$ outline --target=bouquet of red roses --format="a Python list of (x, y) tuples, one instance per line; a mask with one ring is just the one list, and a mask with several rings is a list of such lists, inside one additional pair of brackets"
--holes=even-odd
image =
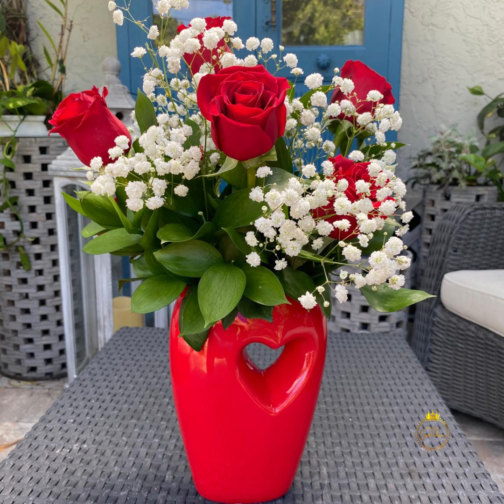
[[(187, 1), (160, 0), (157, 5), (162, 25), (149, 27), (133, 19), (128, 9), (109, 4), (115, 23), (121, 26), (125, 17), (143, 28), (147, 37), (145, 47), (137, 47), (131, 55), (144, 63), (143, 90), (138, 92), (134, 118), (137, 128), (129, 130), (106, 109), (106, 89), (101, 96), (97, 89), (66, 97), (51, 122), (88, 168), (89, 191), (80, 192), (77, 199), (66, 196), (70, 206), (94, 221), (85, 230), (87, 236), (96, 236), (83, 249), (90, 254), (110, 253), (130, 257), (140, 286), (133, 292), (132, 309), (144, 314), (162, 308), (186, 292), (180, 313), (181, 336), (195, 349), (201, 349), (212, 327), (221, 322), (226, 329), (238, 315), (272, 321), (274, 306), (298, 302), (307, 310), (320, 309), (330, 316), (332, 291), (340, 304), (347, 300), (347, 287), (352, 284), (361, 289), (372, 307), (380, 311), (396, 311), (428, 297), (426, 293), (404, 289), (403, 271), (411, 265), (401, 238), (407, 230), (413, 213), (405, 211), (405, 185), (395, 174), (396, 150), (402, 144), (387, 142), (386, 133), (402, 126), (389, 82), (359, 61), (348, 61), (327, 85), (320, 74), (303, 75), (296, 56), (279, 47), (276, 53), (271, 39), (250, 38), (244, 42), (236, 36), (237, 26), (230, 18), (194, 18), (188, 26), (181, 26), (168, 46), (163, 43), (170, 10), (186, 7)], [(289, 68), (291, 79), (274, 75)]]

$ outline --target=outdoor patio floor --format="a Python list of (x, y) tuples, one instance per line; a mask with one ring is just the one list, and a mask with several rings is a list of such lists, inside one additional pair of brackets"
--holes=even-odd
[[(8, 454), (46, 411), (63, 391), (66, 379), (41, 382), (23, 382), (0, 376), (0, 462), (6, 458)], [(490, 424), (462, 413), (452, 412), (501, 491), (504, 493), (504, 431)]]

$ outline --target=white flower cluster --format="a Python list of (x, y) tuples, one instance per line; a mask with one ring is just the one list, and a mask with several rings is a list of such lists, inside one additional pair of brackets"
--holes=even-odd
[[(94, 194), (112, 196), (116, 191), (116, 186), (124, 184), (128, 198), (125, 203), (129, 209), (136, 212), (142, 209), (145, 205), (152, 210), (163, 206), (171, 191), (178, 196), (183, 197), (187, 195), (189, 189), (182, 182), (176, 183), (158, 177), (175, 176), (180, 175), (183, 180), (192, 180), (200, 171), (200, 163), (202, 159), (202, 150), (199, 145), (183, 148), (187, 138), (193, 134), (192, 126), (183, 123), (180, 127), (169, 127), (169, 121), (165, 121), (165, 117), (158, 116), (159, 126), (152, 126), (143, 134), (139, 137), (138, 142), (143, 151), (128, 157), (124, 154), (129, 142), (127, 137), (121, 135), (115, 139), (116, 146), (109, 150), (109, 156), (113, 161), (103, 168), (101, 158), (94, 158), (87, 176), (88, 180), (92, 181), (91, 190)], [(126, 177), (136, 179), (123, 183)]]
[[(394, 146), (386, 143), (385, 135), (389, 130), (398, 131), (403, 121), (392, 105), (382, 104), (383, 95), (377, 90), (370, 90), (364, 100), (356, 95), (354, 81), (339, 76), (339, 68), (334, 68), (335, 76), (329, 86), (324, 86), (324, 77), (317, 73), (305, 76), (304, 83), (311, 92), (303, 98), (293, 98), (290, 93), (285, 101), (287, 112), (285, 138), (297, 173), (283, 185), (268, 184), (266, 179), (274, 173), (267, 165), (256, 169), (257, 187), (250, 189), (250, 199), (263, 204), (263, 216), (253, 222), (255, 231), (248, 231), (244, 239), (252, 251), (245, 259), (251, 267), (260, 266), (263, 251), (275, 254), (274, 270), (284, 270), (293, 258), (308, 259), (314, 255), (318, 258), (339, 246), (342, 256), (358, 273), (343, 272), (337, 282), (329, 280), (298, 299), (307, 310), (317, 304), (316, 296), (324, 296), (325, 286), (330, 285), (340, 303), (347, 301), (347, 285), (352, 284), (358, 287), (386, 284), (397, 290), (405, 283), (401, 271), (409, 267), (410, 259), (400, 254), (405, 248), (401, 239), (414, 215), (404, 209), (405, 184), (394, 174), (396, 157)], [(125, 186), (127, 207), (135, 213), (145, 207), (152, 210), (171, 202), (172, 196), (185, 197), (189, 189), (184, 182), (203, 175), (211, 175), (225, 158), (216, 148), (211, 136), (211, 126), (198, 111), (196, 93), (200, 79), (218, 67), (268, 65), (269, 69), (289, 69), (295, 80), (304, 74), (294, 53), (283, 54), (284, 48), (279, 46), (279, 54), (275, 53), (272, 39), (251, 37), (244, 41), (236, 36), (237, 26), (232, 20), (223, 21), (222, 27), (207, 27), (206, 19), (196, 18), (166, 45), (162, 45), (158, 26), (143, 27), (148, 41), (146, 47), (136, 47), (131, 55), (145, 62), (144, 55), (152, 56), (153, 64), (143, 76), (143, 91), (155, 105), (158, 124), (151, 127), (136, 140), (134, 154), (127, 155), (128, 141), (127, 137), (117, 137), (116, 146), (109, 150), (110, 163), (104, 166), (100, 157), (91, 162), (88, 179), (95, 194), (113, 196), (118, 186)], [(367, 176), (354, 182), (357, 198), (350, 199), (346, 194), (350, 181), (336, 175), (334, 163), (327, 159), (335, 156), (338, 147), (326, 134), (336, 117), (352, 123), (354, 135), (368, 138), (361, 148), (345, 155), (356, 164), (368, 160)], [(402, 220), (393, 234), (385, 236), (382, 248), (365, 257), (366, 248), (374, 236), (384, 228), (387, 219), (396, 216)], [(156, 0), (156, 9), (162, 18), (169, 17), (170, 11), (188, 7), (187, 0)], [(182, 59), (209, 52), (213, 60), (189, 72), (182, 72)], [(121, 25), (130, 10), (118, 8), (111, 0), (109, 7), (115, 23)], [(340, 89), (344, 99), (329, 104), (328, 93)], [(364, 150), (373, 143), (379, 147), (379, 155), (371, 156)], [(193, 124), (198, 125), (200, 138), (194, 139)], [(234, 51), (246, 50), (251, 53), (239, 58)], [(340, 233), (346, 237), (343, 241), (335, 238)]]
[[(406, 192), (406, 186), (393, 172), (395, 153), (388, 149), (380, 159), (376, 159), (367, 166), (369, 181), (359, 180), (355, 183), (358, 199), (352, 202), (345, 194), (350, 182), (342, 178), (338, 180), (318, 174), (313, 165), (303, 165), (298, 177), (292, 177), (284, 187), (278, 189), (275, 185), (252, 188), (250, 198), (257, 202), (264, 202), (263, 215), (254, 222), (255, 232), (247, 232), (246, 243), (255, 250), (247, 256), (247, 261), (252, 267), (260, 265), (260, 253), (266, 250), (276, 255), (275, 269), (280, 270), (288, 266), (285, 257), (306, 257), (302, 253), (308, 246), (317, 254), (325, 248), (341, 247), (342, 255), (353, 267), (363, 272), (350, 275), (337, 285), (335, 293), (340, 303), (346, 300), (346, 285), (353, 282), (359, 289), (365, 285), (375, 286), (386, 283), (395, 290), (404, 285), (404, 276), (397, 273), (409, 267), (410, 259), (400, 255), (405, 248), (400, 238), (408, 229), (408, 224), (413, 217), (412, 212), (405, 212), (404, 196)], [(401, 213), (402, 226), (398, 226), (394, 236), (386, 236), (381, 250), (373, 252), (367, 259), (363, 257), (363, 253), (376, 232), (383, 230), (387, 218)], [(307, 293), (299, 300), (308, 310), (315, 299), (313, 293)], [(332, 175), (334, 167), (330, 160), (323, 163), (324, 172)], [(338, 236), (341, 231), (345, 233), (346, 239), (339, 241), (329, 236)], [(257, 174), (264, 175), (266, 167), (260, 167)], [(360, 161), (361, 157), (355, 153), (353, 157)], [(375, 208), (374, 202), (379, 202), (379, 207)], [(352, 221), (357, 223), (352, 230)], [(337, 220), (329, 219), (337, 216)]]

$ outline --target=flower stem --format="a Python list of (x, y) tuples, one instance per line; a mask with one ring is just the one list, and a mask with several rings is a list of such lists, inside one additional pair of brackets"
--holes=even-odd
[(247, 188), (251, 188), (255, 187), (256, 179), (256, 175), (257, 167), (252, 167), (247, 169)]

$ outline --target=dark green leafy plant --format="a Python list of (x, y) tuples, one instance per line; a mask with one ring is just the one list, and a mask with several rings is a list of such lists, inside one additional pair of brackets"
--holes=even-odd
[[(21, 203), (17, 197), (11, 195), (11, 186), (7, 176), (9, 171), (15, 170), (14, 158), (17, 145), (16, 134), (25, 117), (29, 115), (50, 116), (63, 98), (63, 90), (66, 74), (65, 64), (73, 23), (68, 18), (68, 0), (59, 0), (61, 8), (49, 0), (44, 0), (47, 5), (61, 17), (61, 27), (60, 38), (57, 45), (42, 23), (37, 22), (50, 44), (50, 51), (44, 45), (44, 55), (47, 63), (47, 67), (41, 67), (30, 49), (25, 0), (2, 0), (2, 9), (0, 13), (0, 120), (5, 116), (16, 116), (19, 120), (11, 127), (10, 136), (0, 139), (0, 146), (2, 150), (0, 180), (0, 212), (7, 211), (13, 214), (20, 224), (20, 231), (16, 239), (8, 244), (4, 236), (0, 233), (0, 250), (9, 247), (15, 247), (21, 255), (21, 264), (25, 269), (30, 270), (30, 262), (23, 246), (23, 241), (30, 241), (29, 237), (25, 235), (23, 222), (21, 218)], [(50, 76), (46, 81), (42, 76)]]
[[(441, 130), (438, 136), (434, 137), (430, 147), (419, 152), (415, 162), (412, 167), (416, 175), (408, 180), (414, 184), (419, 183), (423, 185), (435, 184), (443, 188), (450, 186), (474, 186), (479, 184), (488, 185), (488, 176), (475, 168), (466, 160), (464, 156), (476, 154), (480, 149), (473, 134), (462, 136), (457, 130), (455, 126)], [(478, 179), (483, 176), (483, 181)]]
[(499, 157), (504, 151), (504, 121), (489, 127), (487, 124), (488, 119), (504, 118), (504, 92), (493, 98), (485, 93), (481, 86), (475, 86), (468, 89), (470, 93), (476, 96), (486, 96), (490, 101), (482, 108), (477, 117), (477, 122), (478, 128), (485, 139), (485, 147), (478, 152), (462, 156), (462, 159), (487, 178), (493, 184), (497, 187), (499, 197), (499, 201), (504, 201), (503, 175), (499, 165)]

